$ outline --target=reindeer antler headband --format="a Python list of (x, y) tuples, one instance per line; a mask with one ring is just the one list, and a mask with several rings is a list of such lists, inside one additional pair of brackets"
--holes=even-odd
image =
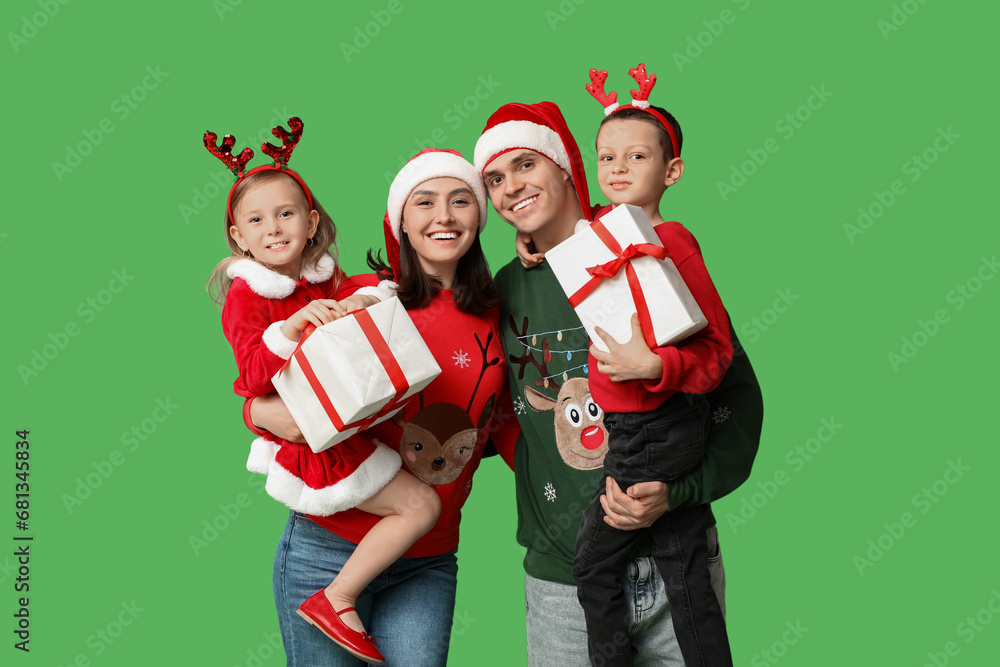
[(254, 151), (247, 146), (237, 155), (233, 155), (232, 150), (235, 145), (235, 136), (226, 134), (221, 145), (217, 144), (218, 138), (216, 132), (206, 132), (204, 136), (204, 144), (207, 150), (225, 164), (237, 179), (230, 191), (227, 201), (227, 208), (230, 222), (234, 224), (231, 205), (232, 194), (239, 182), (250, 174), (267, 170), (281, 171), (294, 178), (304, 191), (310, 209), (314, 206), (310, 190), (298, 174), (287, 167), (291, 154), (302, 135), (303, 123), (299, 117), (293, 117), (288, 120), (287, 124), (291, 131), (286, 130), (280, 125), (272, 129), (272, 134), (282, 142), (282, 146), (278, 147), (268, 142), (262, 143), (261, 150), (275, 161), (271, 164), (258, 166), (246, 172), (245, 168), (254, 155)]
[(652, 108), (648, 99), (656, 80), (656, 74), (648, 76), (644, 64), (641, 63), (627, 72), (637, 82), (639, 89), (630, 91), (632, 96), (631, 103), (620, 107), (617, 101), (617, 92), (605, 93), (604, 85), (609, 73), (605, 70), (599, 71), (593, 68), (589, 71), (591, 82), (585, 86), (588, 91), (603, 107), (606, 116), (624, 109), (638, 109), (646, 112), (655, 117), (663, 126), (667, 132), (670, 139), (674, 157), (679, 157), (679, 147), (674, 128), (664, 115)]

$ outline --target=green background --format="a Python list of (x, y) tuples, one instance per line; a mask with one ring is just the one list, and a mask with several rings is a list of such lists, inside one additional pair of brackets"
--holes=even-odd
[[(744, 665), (990, 665), (1000, 646), (1000, 574), (997, 569), (995, 388), (997, 301), (997, 215), (988, 200), (996, 173), (997, 7), (973, 2), (629, 2), (610, 7), (595, 0), (484, 3), (374, 2), (339, 6), (289, 2), (100, 3), (15, 0), (2, 7), (5, 150), (0, 248), (6, 299), (0, 511), (0, 657), (4, 665), (277, 665), (283, 663), (270, 589), (271, 561), (287, 513), (243, 467), (250, 438), (230, 386), (236, 367), (203, 284), (224, 253), (222, 166), (200, 145), (205, 130), (236, 134), (238, 146), (259, 145), (272, 125), (299, 114), (307, 128), (293, 162), (338, 223), (343, 266), (359, 273), (366, 248), (379, 246), (388, 180), (405, 159), (431, 140), (469, 155), (489, 113), (505, 102), (559, 102), (590, 163), (600, 108), (584, 91), (589, 67), (610, 70), (608, 88), (628, 96), (627, 69), (642, 61), (659, 78), (652, 98), (676, 113), (684, 128), (687, 171), (661, 210), (691, 228), (759, 376), (766, 402), (765, 430), (752, 476), (743, 487), (715, 505), (726, 564), (728, 617), (735, 662)], [(516, 544), (512, 475), (497, 459), (484, 463), (464, 516), (452, 665), (524, 664), (522, 551)], [(15, 535), (31, 535), (30, 655), (14, 649)], [(27, 532), (14, 529), (15, 429), (30, 428), (30, 519)], [(494, 270), (512, 257), (512, 231), (492, 211), (484, 239)], [(176, 407), (159, 423), (158, 400)], [(858, 234), (859, 206), (873, 215)]]

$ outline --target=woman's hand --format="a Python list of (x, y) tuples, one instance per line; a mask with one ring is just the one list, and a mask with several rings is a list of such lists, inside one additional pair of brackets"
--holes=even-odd
[(344, 307), (345, 313), (366, 308), (380, 303), (379, 299), (373, 296), (369, 295), (354, 294), (339, 301), (340, 305)]
[(250, 404), (250, 417), (253, 424), (259, 428), (266, 430), (278, 437), (293, 442), (302, 443), (306, 442), (299, 428), (279, 395), (273, 393), (266, 396), (255, 398)]
[(544, 253), (537, 253), (533, 252), (533, 246), (530, 234), (517, 231), (515, 243), (516, 254), (525, 269), (531, 269), (541, 264), (544, 258)]
[(597, 361), (597, 370), (609, 376), (610, 381), (619, 382), (634, 379), (659, 379), (663, 373), (663, 359), (647, 347), (642, 333), (637, 314), (633, 314), (631, 322), (632, 326), (632, 337), (627, 343), (619, 343), (609, 334), (599, 327), (594, 328), (610, 350), (606, 353), (591, 345), (590, 351)]
[(344, 315), (348, 312), (342, 303), (332, 299), (315, 299), (287, 319), (280, 327), (282, 334), (291, 341), (298, 341), (304, 328), (309, 324), (319, 327), (335, 320)]

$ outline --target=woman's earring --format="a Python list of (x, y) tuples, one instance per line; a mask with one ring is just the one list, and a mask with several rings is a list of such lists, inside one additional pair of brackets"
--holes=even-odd
[(315, 245), (315, 239), (311, 237), (307, 239), (306, 244), (307, 247), (311, 247)]

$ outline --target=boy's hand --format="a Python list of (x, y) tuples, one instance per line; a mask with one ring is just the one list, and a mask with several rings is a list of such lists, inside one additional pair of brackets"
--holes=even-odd
[(534, 247), (529, 233), (517, 232), (515, 239), (515, 247), (517, 256), (525, 269), (530, 269), (540, 265), (544, 257), (544, 253), (533, 253)]
[(663, 514), (670, 509), (667, 498), (667, 485), (660, 481), (638, 483), (629, 487), (627, 493), (622, 491), (616, 481), (608, 476), (605, 494), (601, 496), (601, 503), (606, 515), (604, 520), (609, 525), (620, 530), (633, 530), (650, 526)]
[(381, 303), (379, 299), (370, 295), (363, 295), (355, 294), (340, 301), (340, 305), (344, 307), (345, 313), (353, 311), (367, 308), (376, 304)]
[(282, 334), (290, 340), (295, 341), (299, 340), (302, 331), (310, 323), (318, 327), (335, 320), (344, 315), (348, 312), (342, 303), (332, 299), (315, 299), (286, 320), (280, 327)]
[(632, 338), (626, 343), (620, 344), (609, 334), (598, 326), (594, 328), (610, 350), (606, 353), (591, 345), (590, 350), (597, 361), (597, 370), (609, 376), (610, 381), (619, 382), (635, 379), (659, 379), (663, 373), (663, 363), (661, 357), (649, 349), (643, 337), (637, 314), (632, 314)]

